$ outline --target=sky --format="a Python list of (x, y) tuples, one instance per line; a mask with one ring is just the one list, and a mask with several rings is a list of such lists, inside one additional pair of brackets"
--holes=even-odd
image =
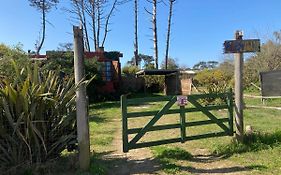
[[(272, 38), (272, 32), (281, 30), (281, 0), (176, 0), (172, 22), (170, 48), (170, 57), (176, 59), (180, 66), (191, 67), (200, 61), (208, 61), (212, 60), (221, 62), (225, 56), (223, 53), (223, 41), (234, 38), (234, 32), (241, 29), (244, 33), (244, 39), (260, 38), (263, 44), (268, 39)], [(12, 46), (21, 43), (25, 52), (29, 49), (34, 50), (34, 44), (38, 38), (41, 27), (41, 14), (34, 8), (29, 6), (28, 0), (10, 0), (6, 1), (2, 1), (0, 7), (0, 42)], [(129, 2), (119, 7), (112, 18), (110, 26), (111, 31), (108, 33), (108, 37), (105, 44), (105, 51), (118, 51), (122, 52), (124, 56), (121, 60), (122, 67), (132, 58), (134, 49), (134, 15), (133, 2)], [(69, 8), (69, 0), (60, 0), (60, 4), (46, 15), (50, 24), (47, 24), (47, 30), (46, 39), (41, 54), (44, 54), (46, 50), (54, 50), (58, 48), (59, 43), (73, 42), (72, 26), (80, 24), (72, 20), (71, 15), (62, 9), (64, 7)], [(145, 0), (140, 0), (139, 15), (139, 52), (143, 54), (153, 55), (153, 47), (150, 17), (143, 8), (151, 9), (151, 5)], [(159, 57), (159, 65), (165, 57), (165, 45), (167, 26), (168, 10), (168, 6), (162, 3), (158, 3), (158, 17)]]

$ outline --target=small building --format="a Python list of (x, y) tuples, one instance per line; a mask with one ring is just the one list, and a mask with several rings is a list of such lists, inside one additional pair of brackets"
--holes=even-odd
[(160, 75), (165, 76), (164, 94), (167, 95), (187, 95), (191, 94), (192, 86), (192, 79), (195, 75), (195, 73), (194, 71), (186, 70), (170, 70), (158, 69), (154, 69), (152, 70), (142, 70), (136, 73), (137, 76), (150, 75)]

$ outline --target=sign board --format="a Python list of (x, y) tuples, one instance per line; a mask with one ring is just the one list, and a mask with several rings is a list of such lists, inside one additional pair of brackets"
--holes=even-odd
[(265, 72), (261, 72), (260, 74), (261, 86), (262, 92), (262, 96), (281, 96), (281, 70), (277, 70), (275, 71)]
[(187, 96), (177, 96), (177, 100), (178, 106), (186, 106), (188, 101), (188, 100)]
[(252, 39), (248, 40), (228, 40), (224, 42), (224, 53), (237, 53), (254, 52), (259, 52), (260, 50), (260, 40), (258, 39)]

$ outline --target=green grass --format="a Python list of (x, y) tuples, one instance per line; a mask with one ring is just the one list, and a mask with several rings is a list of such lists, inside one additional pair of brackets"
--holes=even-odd
[(159, 146), (157, 147), (153, 147), (152, 150), (155, 157), (160, 163), (162, 167), (163, 171), (169, 174), (175, 174), (181, 171), (181, 166), (177, 164), (177, 161), (184, 160), (189, 160), (193, 157), (192, 156), (190, 153), (183, 149), (178, 147), (169, 147)]
[[(178, 143), (162, 146), (152, 147), (151, 149), (154, 156), (160, 164), (164, 173), (169, 174), (191, 174), (190, 171), (194, 170), (194, 157), (197, 150), (206, 150), (207, 154), (211, 156), (221, 156), (221, 161), (232, 162), (230, 164), (244, 166), (246, 171), (241, 171), (241, 174), (280, 174), (281, 170), (281, 131), (281, 111), (268, 109), (246, 109), (244, 112), (244, 121), (245, 125), (251, 125), (255, 131), (255, 135), (251, 138), (251, 142), (244, 144), (239, 144), (233, 141), (232, 137), (223, 137), (190, 141), (183, 143)], [(91, 151), (93, 155), (91, 159), (91, 166), (89, 174), (97, 174), (101, 175), (106, 174), (110, 171), (113, 166), (118, 166), (126, 162), (120, 159), (112, 159), (110, 160), (104, 159), (104, 155), (110, 154), (115, 149), (112, 145), (117, 130), (121, 129), (121, 114), (119, 102), (104, 102), (90, 105), (89, 111), (90, 115), (90, 127)], [(166, 139), (170, 137), (176, 137), (180, 134), (179, 129), (151, 132), (144, 137), (141, 141), (148, 141)], [(195, 135), (217, 130), (221, 129), (215, 125), (206, 125), (208, 126), (190, 127), (186, 129), (188, 135)], [(129, 111), (144, 111), (159, 110), (163, 105), (164, 103), (154, 103), (144, 104), (141, 106), (129, 107)], [(130, 128), (138, 127), (142, 127), (148, 122), (151, 117), (130, 119), (129, 124)], [(157, 124), (170, 124), (179, 122), (179, 115), (164, 115)], [(186, 116), (187, 121), (203, 120), (208, 118), (201, 113), (187, 113)], [(73, 163), (73, 160), (78, 160), (67, 156), (64, 157), (65, 164), (59, 166), (70, 168), (72, 166), (77, 167), (77, 162)], [(73, 170), (69, 169), (70, 174), (81, 175), (86, 173), (78, 171), (75, 167)], [(213, 113), (221, 117), (226, 117), (227, 113), (222, 110)], [(252, 103), (257, 103), (254, 99), (246, 99), (246, 104)], [(276, 102), (265, 105), (276, 105)], [(171, 108), (176, 108), (179, 106), (175, 105)]]
[(231, 156), (235, 154), (239, 154), (247, 152), (257, 152), (262, 150), (273, 149), (276, 147), (280, 147), (281, 145), (281, 131), (276, 131), (278, 132), (270, 133), (263, 133), (257, 132), (250, 135), (246, 135), (244, 139), (244, 143), (238, 143), (238, 142), (234, 140), (229, 144), (219, 145), (214, 149), (214, 153), (220, 155), (227, 156)]
[(112, 146), (112, 142), (116, 134), (115, 134), (120, 124), (121, 117), (120, 114), (120, 102), (104, 102), (102, 103), (97, 103), (90, 105), (89, 111), (90, 129), (90, 135), (91, 149), (93, 152), (93, 156), (91, 160), (91, 165), (90, 170), (91, 174), (96, 174), (101, 175), (106, 174), (109, 170), (111, 165), (106, 161), (102, 160), (102, 155), (108, 154), (113, 150)]

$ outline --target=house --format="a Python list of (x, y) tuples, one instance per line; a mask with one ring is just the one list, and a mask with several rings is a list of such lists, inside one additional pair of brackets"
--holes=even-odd
[[(97, 61), (101, 63), (101, 67), (100, 71), (104, 85), (98, 88), (101, 92), (106, 93), (112, 93), (116, 92), (119, 88), (121, 83), (121, 70), (120, 57), (123, 57), (123, 54), (119, 52), (115, 51), (109, 51), (111, 52), (104, 51), (104, 48), (98, 48), (97, 51), (93, 52), (85, 52), (84, 54), (84, 58), (87, 59), (97, 59)], [(34, 60), (45, 60), (59, 58), (66, 58), (66, 55), (74, 55), (74, 51), (48, 51), (47, 50), (46, 55), (30, 55), (30, 58)]]

